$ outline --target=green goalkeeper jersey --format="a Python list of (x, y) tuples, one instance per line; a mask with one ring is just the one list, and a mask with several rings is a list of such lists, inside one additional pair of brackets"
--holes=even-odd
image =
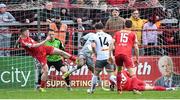
[[(61, 41), (60, 40), (55, 38), (55, 39), (51, 41), (51, 40), (48, 41), (44, 44), (48, 46), (54, 46), (52, 47), (58, 48), (62, 50), (64, 50), (64, 47)], [(47, 56), (47, 60), (50, 62), (55, 62), (61, 60), (62, 60), (62, 56), (54, 54), (55, 55), (49, 55)]]

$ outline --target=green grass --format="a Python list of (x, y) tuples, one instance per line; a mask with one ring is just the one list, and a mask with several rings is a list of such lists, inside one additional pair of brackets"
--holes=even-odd
[(138, 95), (134, 94), (131, 92), (122, 92), (124, 93), (120, 95), (115, 91), (104, 91), (101, 89), (100, 88), (96, 89), (95, 93), (90, 95), (86, 93), (87, 88), (74, 88), (73, 91), (68, 91), (64, 88), (51, 88), (47, 89), (47, 92), (43, 93), (36, 91), (32, 89), (0, 89), (0, 99), (180, 99), (180, 90), (172, 91), (162, 91), (164, 92), (156, 91), (146, 91), (142, 92), (142, 95)]

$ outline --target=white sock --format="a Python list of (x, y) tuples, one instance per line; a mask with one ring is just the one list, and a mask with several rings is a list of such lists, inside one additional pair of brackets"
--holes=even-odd
[(95, 75), (92, 76), (91, 85), (91, 91), (94, 91), (98, 80), (98, 77)]
[(69, 72), (70, 74), (79, 69), (76, 67), (72, 68)]
[(109, 79), (116, 84), (117, 83), (116, 80), (116, 76), (115, 75), (111, 75)]

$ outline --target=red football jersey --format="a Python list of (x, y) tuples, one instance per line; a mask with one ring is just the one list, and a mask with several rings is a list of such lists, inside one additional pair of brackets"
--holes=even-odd
[(37, 42), (33, 40), (33, 39), (29, 37), (25, 38), (21, 38), (20, 36), (19, 43), (20, 41), (21, 45), (31, 56), (36, 57), (42, 56), (46, 55), (46, 52), (44, 48), (42, 47), (44, 46), (35, 47), (31, 47), (31, 45), (33, 45), (37, 43)]
[(131, 87), (132, 83), (132, 78), (131, 80), (130, 75), (128, 71), (124, 70), (122, 70), (121, 73), (121, 79), (118, 80), (122, 80), (120, 82), (120, 86), (121, 86), (123, 90), (131, 90), (132, 86)]
[(123, 30), (116, 32), (113, 38), (115, 39), (115, 56), (120, 55), (118, 54), (123, 54), (128, 56), (132, 56), (132, 49), (134, 45), (136, 37), (136, 34), (134, 32), (126, 30)]

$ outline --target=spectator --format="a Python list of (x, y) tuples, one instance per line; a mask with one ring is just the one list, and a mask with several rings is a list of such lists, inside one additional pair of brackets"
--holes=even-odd
[(69, 0), (51, 0), (52, 2), (56, 2), (66, 4), (70, 4)]
[[(82, 23), (82, 21), (83, 20), (79, 19), (77, 20), (78, 28), (79, 31), (84, 31), (85, 29)], [(80, 39), (83, 35), (83, 32), (78, 32), (78, 47), (81, 47), (80, 43)]]
[(168, 56), (164, 56), (160, 58), (158, 62), (159, 71), (161, 72), (162, 76), (155, 81), (155, 85), (158, 86), (169, 87), (173, 87), (180, 86), (180, 76), (175, 74), (173, 71), (173, 63), (172, 59)]
[(125, 4), (128, 3), (128, 6), (133, 6), (136, 1), (137, 0), (106, 0), (107, 3), (113, 5)]
[[(85, 31), (85, 27), (88, 27), (84, 25), (81, 18), (80, 18), (78, 19), (77, 20), (77, 27), (74, 27), (78, 30), (73, 34), (73, 45), (76, 47), (80, 48), (81, 47), (80, 42), (80, 38), (86, 34), (86, 33), (82, 31)], [(80, 49), (75, 49), (74, 51), (73, 49), (73, 54), (77, 55), (79, 51), (78, 50)], [(78, 41), (77, 42), (77, 40), (78, 40)]]
[(100, 2), (99, 0), (91, 0), (91, 3), (92, 7), (98, 7)]
[(104, 25), (105, 25), (107, 21), (110, 17), (110, 14), (107, 9), (107, 4), (104, 2), (103, 1), (100, 5), (101, 9), (99, 11), (95, 12), (94, 16), (91, 17), (94, 19), (92, 23), (93, 24), (100, 22)]
[[(175, 40), (176, 38), (175, 37), (176, 33), (172, 30), (170, 29), (174, 28), (170, 26), (166, 26), (164, 31), (163, 32), (162, 37), (163, 43), (161, 44), (166, 45), (174, 45), (175, 44)], [(164, 48), (164, 54), (167, 55), (176, 55), (177, 51), (176, 53), (176, 48), (172, 48), (166, 47), (168, 48)]]
[(113, 11), (110, 13), (112, 13), (112, 17), (107, 20), (105, 27), (106, 31), (110, 31), (111, 31), (111, 32), (109, 32), (110, 35), (113, 36), (114, 32), (112, 32), (113, 31), (115, 31), (120, 30), (124, 28), (125, 19), (119, 16), (119, 10), (120, 9), (116, 8), (111, 10)]
[(175, 14), (174, 14), (176, 18), (176, 19), (180, 18), (180, 2), (177, 9), (175, 9)]
[(83, 20), (81, 21), (85, 21), (89, 20), (90, 16), (90, 10), (85, 8), (81, 8), (79, 7), (84, 6), (85, 2), (84, 4), (84, 0), (77, 0), (77, 6), (78, 4), (77, 8), (71, 8), (70, 10), (70, 14), (74, 15), (73, 16), (72, 18), (76, 23), (77, 21), (77, 19), (80, 18)]
[(17, 21), (21, 23), (30, 23), (34, 21), (35, 21), (35, 11), (31, 10), (25, 10), (27, 11), (21, 10), (20, 11), (16, 11), (12, 12), (12, 16), (13, 14), (15, 16), (16, 20)]
[[(46, 22), (50, 22), (54, 21), (57, 16), (59, 16), (60, 12), (59, 8), (53, 8), (53, 6), (52, 2), (46, 2), (45, 5), (45, 9), (41, 10), (40, 11), (40, 21)], [(36, 19), (38, 17), (37, 13), (36, 15)]]
[(106, 23), (109, 18), (110, 18), (110, 14), (107, 8), (107, 6), (108, 8), (107, 3), (103, 2), (101, 4), (101, 10), (97, 17), (98, 18), (100, 18), (101, 23), (105, 26)]
[(69, 0), (70, 4), (80, 4), (78, 3), (83, 1), (85, 5), (86, 4), (90, 4), (90, 0)]
[(145, 20), (141, 19), (139, 15), (140, 15), (138, 10), (137, 9), (133, 10), (130, 18), (130, 19), (133, 23), (132, 28), (134, 30), (139, 30), (135, 33), (137, 34), (137, 38), (139, 43), (139, 45), (141, 45), (142, 35), (142, 31), (141, 31), (143, 28), (143, 26), (145, 22)]
[(68, 11), (69, 10), (65, 8), (61, 8), (60, 14), (61, 18), (61, 20), (71, 20), (71, 17)]
[[(12, 13), (7, 12), (7, 9), (5, 4), (0, 4), (0, 25), (1, 23), (0, 30), (0, 48), (10, 48), (11, 33), (9, 32), (9, 28), (4, 26), (2, 26), (2, 24), (11, 23), (15, 21), (15, 18), (10, 14)], [(0, 51), (0, 56), (9, 56), (10, 54), (10, 52), (8, 51)]]
[(55, 20), (55, 22), (50, 23), (49, 28), (55, 31), (56, 34), (55, 38), (56, 38), (62, 41), (62, 42), (64, 45), (66, 40), (66, 36), (67, 28), (68, 28), (66, 24), (61, 23), (61, 18), (59, 17), (58, 16)]
[[(171, 45), (175, 44), (175, 43), (177, 40), (178, 36), (175, 34), (179, 34), (175, 32), (173, 32), (175, 31), (170, 29), (176, 28), (180, 27), (177, 25), (179, 24), (177, 19), (173, 17), (173, 13), (172, 9), (168, 9), (166, 10), (165, 11), (166, 14), (165, 19), (161, 20), (162, 28), (164, 28), (163, 34), (161, 35), (162, 43), (162, 44), (167, 45)], [(176, 48), (165, 48), (164, 50), (164, 54), (172, 55), (176, 55), (177, 52), (175, 51), (177, 51)], [(174, 37), (177, 36), (176, 38)]]
[[(152, 18), (154, 17), (150, 17), (148, 20), (148, 22), (144, 24), (143, 29), (143, 31), (144, 29), (142, 38), (143, 44), (144, 45), (154, 46), (157, 45), (158, 32), (156, 31), (157, 29), (157, 27), (155, 23), (155, 19)], [(157, 54), (156, 51), (156, 49), (154, 48), (149, 48), (149, 47), (145, 49), (145, 55), (153, 55)], [(150, 30), (154, 30), (155, 31), (150, 31)]]
[(91, 0), (91, 5), (92, 9), (90, 9), (90, 19), (92, 20), (92, 24), (94, 24), (98, 22), (99, 21), (97, 17), (96, 16), (100, 13), (100, 9), (97, 9), (99, 5), (99, 0)]

